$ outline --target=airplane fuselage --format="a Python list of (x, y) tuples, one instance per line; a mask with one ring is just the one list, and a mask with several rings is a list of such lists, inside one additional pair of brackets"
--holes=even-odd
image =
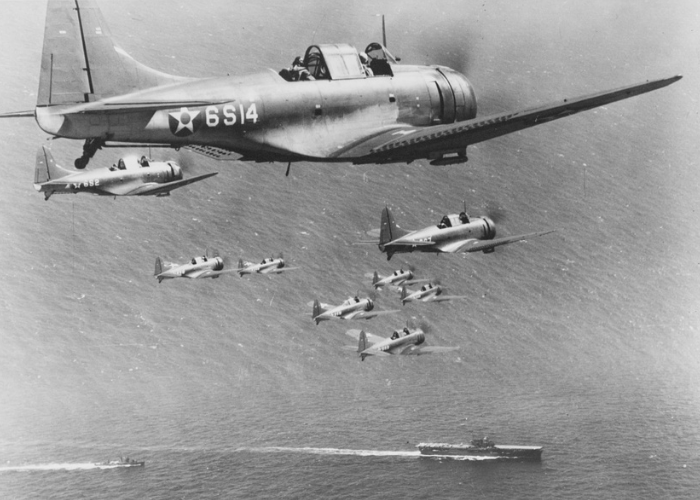
[(451, 215), (452, 225), (448, 227), (441, 227), (444, 225), (435, 225), (411, 232), (396, 239), (386, 245), (380, 245), (380, 250), (391, 249), (392, 253), (411, 252), (415, 251), (424, 252), (444, 252), (450, 250), (449, 244), (453, 242), (458, 245), (466, 240), (472, 239), (481, 240), (494, 239), (496, 232), (495, 225), (488, 217), (473, 217), (466, 223), (459, 222), (458, 216)]
[(409, 269), (408, 271), (398, 270), (388, 276), (380, 278), (372, 284), (377, 288), (389, 285), (400, 285), (405, 282), (412, 279), (413, 275)]
[(331, 308), (312, 318), (317, 321), (334, 319), (334, 317), (342, 319), (350, 319), (357, 313), (364, 311), (369, 311), (373, 309), (374, 305), (371, 299), (349, 299), (342, 304)]
[(156, 276), (159, 280), (177, 278), (181, 277), (186, 278), (197, 278), (206, 271), (218, 271), (222, 270), (224, 266), (223, 259), (220, 257), (212, 257), (208, 258), (202, 257), (194, 257), (190, 263), (179, 265), (166, 270)]
[(442, 293), (441, 286), (426, 286), (417, 291), (408, 294), (401, 299), (403, 304), (407, 302), (416, 301), (424, 301), (426, 302), (434, 299)]
[(117, 195), (123, 185), (132, 185), (135, 190), (138, 186), (150, 183), (164, 183), (182, 179), (182, 172), (179, 166), (170, 162), (153, 162), (150, 166), (133, 169), (99, 168), (86, 171), (73, 173), (56, 179), (52, 179), (45, 182), (35, 182), (34, 186), (37, 191), (55, 194), (72, 194), (82, 192), (110, 196)]
[[(298, 159), (331, 161), (373, 130), (379, 133), (400, 125), (421, 127), (470, 119), (476, 117), (476, 101), (472, 87), (464, 76), (450, 68), (435, 66), (397, 66), (393, 76), (289, 82), (272, 71), (246, 76), (199, 79), (158, 87), (93, 102), (72, 105), (40, 106), (36, 107), (36, 120), (42, 129), (52, 135), (76, 139), (98, 138), (106, 141), (164, 144), (173, 146), (200, 145), (231, 149), (249, 159)], [(145, 111), (142, 105), (156, 102), (184, 103)]]
[(390, 354), (399, 354), (408, 347), (422, 344), (425, 340), (425, 335), (420, 329), (408, 335), (400, 336), (399, 338), (393, 339), (389, 338), (382, 342), (378, 343), (363, 351), (363, 353), (368, 354), (372, 351), (378, 351)]
[(249, 262), (245, 262), (243, 268), (238, 271), (241, 275), (248, 274), (256, 273), (265, 274), (269, 273), (273, 271), (284, 267), (284, 261), (281, 259), (267, 259), (259, 264), (254, 264)]

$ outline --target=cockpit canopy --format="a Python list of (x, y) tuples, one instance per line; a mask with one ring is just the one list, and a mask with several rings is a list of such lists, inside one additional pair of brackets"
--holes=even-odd
[(368, 45), (365, 53), (359, 54), (356, 48), (347, 44), (323, 44), (308, 46), (304, 58), (296, 57), (291, 68), (282, 69), (279, 73), (286, 81), (315, 80), (334, 80), (361, 79), (370, 76), (394, 76), (390, 64), (396, 63), (397, 59), (381, 44), (374, 42)]
[(305, 65), (311, 75), (316, 79), (340, 80), (358, 78), (365, 78), (365, 73), (362, 66), (357, 50), (353, 47), (347, 44), (325, 44), (321, 45), (313, 45), (308, 48), (305, 55), (304, 60)]
[(451, 214), (443, 216), (441, 220), (438, 224), (438, 228), (441, 229), (452, 227), (455, 227), (460, 225), (467, 224), (470, 222), (469, 216), (464, 211), (459, 214)]

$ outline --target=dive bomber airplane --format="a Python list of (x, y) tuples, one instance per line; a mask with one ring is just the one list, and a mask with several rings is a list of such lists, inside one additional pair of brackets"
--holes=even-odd
[(287, 271), (299, 269), (296, 267), (287, 267), (281, 253), (278, 258), (264, 258), (261, 263), (257, 264), (239, 259), (238, 263), (238, 267), (236, 270), (240, 275), (257, 273), (262, 274), (278, 274)]
[[(208, 78), (186, 78), (159, 72), (136, 61), (115, 44), (95, 0), (48, 0), (38, 95), (35, 109), (1, 115), (5, 117), (34, 117), (41, 129), (52, 136), (84, 140), (83, 155), (75, 161), (76, 168), (84, 168), (97, 150), (107, 145), (130, 143), (178, 147), (188, 146), (194, 151), (220, 159), (290, 162), (299, 161), (370, 163), (410, 162), (426, 158), (433, 164), (466, 163), (468, 146), (667, 86), (682, 77), (674, 76), (567, 99), (518, 111), (511, 111), (478, 118), (475, 91), (465, 76), (446, 66), (401, 65), (382, 44), (374, 42), (365, 47), (366, 66), (354, 47), (343, 43), (309, 45), (297, 69)], [(307, 77), (297, 78), (302, 71)]]
[(391, 286), (396, 287), (404, 285), (409, 285), (428, 282), (428, 279), (414, 279), (413, 271), (400, 269), (393, 272), (393, 273), (387, 276), (381, 276), (375, 271), (372, 277), (372, 285), (377, 289), (387, 286)]
[(378, 311), (373, 311), (374, 307), (374, 301), (369, 298), (361, 299), (357, 296), (346, 299), (342, 304), (337, 306), (321, 303), (316, 299), (313, 303), (312, 319), (318, 324), (324, 320), (344, 319), (346, 320), (369, 319), (373, 318), (377, 316), (391, 314), (399, 312), (398, 310)]
[(218, 278), (221, 274), (238, 271), (235, 269), (224, 270), (224, 260), (219, 256), (219, 252), (215, 248), (208, 247), (205, 251), (205, 255), (201, 257), (193, 257), (190, 262), (183, 264), (178, 264), (165, 261), (162, 261), (160, 257), (156, 257), (155, 270), (154, 275), (160, 284), (164, 279), (183, 278), (190, 278), (194, 279), (203, 278)]
[(350, 330), (346, 331), (346, 335), (350, 336), (359, 341), (357, 351), (362, 361), (368, 356), (374, 355), (379, 356), (387, 356), (392, 354), (413, 355), (447, 352), (459, 349), (457, 347), (421, 346), (425, 340), (425, 334), (422, 330), (418, 329), (411, 331), (406, 328), (402, 331), (395, 331), (389, 339), (360, 330)]
[(482, 251), (489, 254), (498, 246), (548, 234), (555, 231), (550, 230), (494, 239), (496, 232), (495, 223), (488, 217), (469, 217), (465, 210), (458, 214), (445, 215), (438, 224), (415, 231), (409, 231), (398, 227), (388, 207), (382, 210), (379, 244), (380, 252), (387, 252), (387, 260), (391, 259), (393, 253), (417, 252), (449, 253)]
[(46, 201), (54, 194), (73, 194), (82, 192), (108, 196), (139, 196), (154, 195), (160, 197), (170, 195), (170, 191), (215, 175), (216, 172), (183, 179), (182, 168), (173, 161), (155, 162), (143, 156), (139, 159), (132, 157), (121, 158), (111, 167), (100, 168), (82, 172), (73, 172), (57, 165), (49, 149), (42, 145), (37, 152), (34, 186), (37, 191), (43, 192)]
[(467, 299), (467, 296), (452, 296), (442, 295), (443, 289), (438, 285), (433, 285), (431, 282), (426, 285), (423, 285), (419, 290), (413, 291), (414, 290), (409, 291), (405, 285), (401, 289), (401, 295), (400, 299), (403, 306), (408, 302), (420, 301), (425, 302), (441, 302), (453, 300)]

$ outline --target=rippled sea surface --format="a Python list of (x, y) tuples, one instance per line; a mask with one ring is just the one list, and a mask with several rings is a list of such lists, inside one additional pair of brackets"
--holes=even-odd
[[(517, 7), (506, 1), (384, 2), (204, 2), (123, 0), (98, 2), (118, 44), (141, 62), (164, 71), (189, 76), (236, 74), (285, 67), (311, 43), (348, 42), (359, 48), (381, 37), (379, 13), (387, 15), (388, 46), (407, 63), (445, 64), (466, 73), (477, 91), (480, 116), (681, 73), (684, 79), (665, 89), (471, 147), (467, 165), (433, 167), (424, 162), (377, 166), (298, 163), (285, 178), (285, 165), (213, 161), (185, 151), (152, 150), (152, 157), (181, 161), (192, 175), (217, 170), (218, 176), (157, 199), (56, 196), (45, 202), (32, 186), (35, 151), (47, 138), (32, 119), (1, 120), (0, 249), (0, 498), (695, 498), (700, 490), (700, 266), (698, 142), (699, 10), (694, 2), (538, 1)], [(500, 235), (554, 228), (558, 232), (483, 255), (401, 255), (387, 262), (374, 246), (352, 244), (378, 225), (381, 208), (389, 205), (402, 227), (421, 228), (460, 208), (464, 199), (471, 214), (498, 213)], [(309, 302), (316, 298), (332, 303), (370, 290), (366, 272), (387, 272), (412, 265), (420, 276), (438, 277), (451, 293), (471, 297), (457, 303), (406, 305), (399, 314), (361, 323), (312, 323)], [(46, 2), (1, 0), (0, 112), (33, 109), (36, 98)], [(202, 251), (212, 245), (231, 259), (260, 260), (281, 251), (298, 270), (281, 276), (168, 281), (159, 285), (152, 275), (155, 256), (181, 262)], [(458, 351), (433, 356), (359, 359), (343, 346), (355, 344), (344, 330), (360, 327), (383, 336), (410, 320), (425, 327), (430, 345), (460, 346)], [(544, 445), (543, 461), (536, 463), (421, 458), (414, 445), (424, 441), (463, 442), (486, 434), (500, 444)], [(147, 461), (144, 469), (104, 469), (92, 465), (123, 455)], [(52, 151), (61, 164), (80, 156), (80, 142), (56, 139)], [(130, 151), (106, 148), (90, 164), (103, 165)], [(384, 290), (377, 295), (377, 309), (398, 308), (395, 294)]]

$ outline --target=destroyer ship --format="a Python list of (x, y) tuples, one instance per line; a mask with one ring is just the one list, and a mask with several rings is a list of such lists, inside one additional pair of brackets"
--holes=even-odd
[(497, 457), (517, 459), (540, 460), (543, 448), (542, 446), (530, 446), (498, 445), (487, 438), (473, 440), (468, 444), (426, 443), (419, 443), (417, 447), (422, 455), (431, 456), (468, 456), (491, 457)]

